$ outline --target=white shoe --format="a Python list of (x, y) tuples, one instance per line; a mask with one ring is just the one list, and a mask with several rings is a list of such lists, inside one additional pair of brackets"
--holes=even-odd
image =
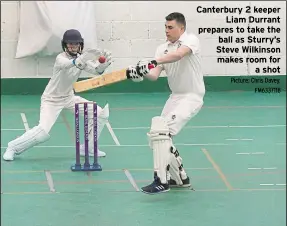
[(3, 159), (6, 161), (13, 161), (14, 160), (15, 152), (13, 149), (9, 148), (8, 147), (3, 155)]
[[(85, 151), (84, 144), (81, 144), (80, 147), (80, 156), (85, 156)], [(98, 148), (97, 153), (98, 153), (98, 157), (105, 157), (106, 155), (106, 153), (102, 151), (101, 152)], [(92, 157), (94, 156), (94, 154), (93, 150), (89, 149), (89, 156)]]

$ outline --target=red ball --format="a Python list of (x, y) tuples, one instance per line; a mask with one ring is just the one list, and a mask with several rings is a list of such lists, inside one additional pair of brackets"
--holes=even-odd
[(98, 61), (101, 63), (103, 63), (107, 60), (106, 59), (104, 56), (100, 56), (102, 57), (99, 57)]

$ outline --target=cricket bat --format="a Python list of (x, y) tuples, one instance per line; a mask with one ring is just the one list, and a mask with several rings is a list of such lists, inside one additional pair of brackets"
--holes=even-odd
[(73, 87), (76, 93), (82, 92), (93, 89), (112, 84), (123, 81), (128, 79), (128, 73), (127, 69), (128, 68), (112, 72), (104, 75), (91, 78), (80, 81), (74, 83)]
[[(126, 68), (120, 70), (99, 76), (91, 78), (77, 82), (75, 82), (73, 86), (74, 90), (76, 93), (83, 92), (88, 90), (95, 89), (100, 87), (105, 86), (123, 81), (129, 79), (130, 79), (128, 68)], [(151, 64), (147, 66), (149, 69), (153, 69), (155, 65)]]

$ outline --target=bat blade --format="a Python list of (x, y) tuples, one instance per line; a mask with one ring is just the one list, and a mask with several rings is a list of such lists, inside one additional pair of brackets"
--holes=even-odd
[(119, 82), (123, 81), (127, 79), (127, 69), (121, 69), (123, 70), (116, 71), (97, 77), (95, 77), (87, 79), (74, 83), (73, 87), (76, 93), (87, 91), (93, 89), (99, 88), (100, 87), (105, 86)]

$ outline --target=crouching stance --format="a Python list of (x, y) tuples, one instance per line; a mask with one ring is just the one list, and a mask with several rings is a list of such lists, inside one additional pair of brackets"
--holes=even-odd
[[(76, 83), (83, 70), (94, 75), (101, 75), (108, 68), (111, 63), (111, 54), (108, 50), (90, 49), (84, 51), (84, 40), (79, 31), (71, 29), (66, 31), (63, 36), (62, 43), (63, 52), (58, 55), (53, 70), (53, 74), (41, 98), (40, 117), (39, 124), (26, 132), (21, 136), (9, 142), (7, 149), (3, 156), (3, 160), (10, 161), (14, 160), (14, 156), (18, 155), (35, 146), (48, 140), (50, 137), (49, 133), (63, 109), (67, 109), (74, 114), (76, 103), (91, 102), (79, 96), (74, 96), (73, 85), (75, 81)], [(98, 134), (97, 139), (99, 139), (101, 132), (109, 118), (109, 107), (107, 104), (104, 108), (98, 107)], [(89, 122), (89, 152), (90, 156), (93, 156), (93, 108), (90, 104), (88, 108)], [(106, 62), (100, 64), (98, 60), (101, 55), (105, 56)], [(79, 107), (80, 113), (83, 117), (84, 112), (82, 103)], [(81, 145), (79, 154), (84, 155), (84, 145)], [(99, 157), (104, 157), (106, 153), (98, 150)]]

